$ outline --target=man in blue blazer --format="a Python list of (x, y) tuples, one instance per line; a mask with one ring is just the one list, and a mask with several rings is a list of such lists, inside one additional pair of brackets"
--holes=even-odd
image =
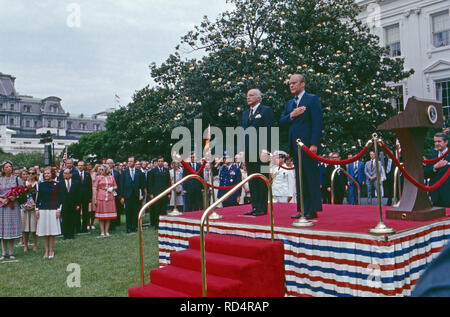
[[(305, 91), (306, 82), (304, 76), (300, 74), (293, 74), (290, 79), (289, 84), (290, 92), (296, 97), (286, 103), (284, 111), (280, 119), (280, 125), (289, 128), (289, 140), (290, 151), (294, 158), (295, 167), (297, 180), (299, 179), (299, 175), (297, 139), (299, 139), (315, 154), (319, 154), (320, 143), (323, 125), (323, 118), (321, 102), (318, 96), (309, 93)], [(320, 172), (317, 162), (305, 154), (302, 157), (302, 175), (305, 215), (307, 219), (317, 218), (316, 212), (322, 210), (320, 182)], [(297, 210), (301, 212), (299, 182), (297, 181)], [(293, 216), (293, 218), (299, 218), (300, 214)]]
[(142, 172), (137, 168), (135, 168), (135, 158), (131, 156), (128, 160), (128, 168), (124, 169), (121, 175), (120, 180), (121, 198), (121, 202), (125, 207), (126, 221), (127, 233), (133, 232), (137, 232), (137, 226), (138, 214), (140, 206), (140, 202), (143, 200), (144, 186), (144, 177)]
[[(182, 186), (183, 190), (184, 202), (184, 211), (187, 212), (203, 210), (204, 206), (203, 205), (203, 184), (196, 179), (191, 179), (184, 182)], [(196, 162), (195, 150), (190, 153), (190, 162), (188, 163), (195, 172), (198, 172), (201, 168), (202, 163)], [(183, 169), (182, 174), (182, 178), (186, 177), (191, 174), (187, 169)]]
[[(426, 178), (430, 178), (430, 185), (432, 185), (439, 181), (445, 174), (449, 167), (450, 158), (450, 154), (448, 148), (448, 138), (447, 134), (441, 132), (434, 135), (434, 143), (436, 151), (428, 159), (432, 159), (443, 156), (446, 153), (445, 157), (438, 162), (434, 163), (427, 164), (424, 169), (424, 174)], [(448, 178), (439, 188), (435, 190), (430, 192), (431, 199), (434, 206), (441, 207), (450, 207), (450, 178)]]
[[(270, 151), (271, 145), (271, 130), (274, 120), (274, 113), (272, 107), (261, 105), (262, 95), (259, 89), (250, 89), (247, 94), (247, 104), (251, 107), (244, 111), (241, 118), (241, 126), (247, 133), (249, 128), (254, 128), (256, 132), (256, 142), (252, 143), (248, 133), (245, 136), (245, 159), (247, 170), (249, 176), (256, 173), (262, 173), (262, 164), (260, 160), (260, 149), (265, 147), (265, 150)], [(267, 214), (268, 191), (265, 182), (261, 179), (257, 178), (249, 182), (252, 209), (244, 215), (260, 216)], [(267, 128), (267, 136), (266, 140), (260, 139), (260, 128)], [(256, 161), (252, 155), (251, 154), (256, 154)], [(269, 173), (263, 173), (267, 178)]]
[[(362, 192), (363, 186), (365, 183), (365, 173), (364, 171), (365, 167), (365, 163), (359, 160), (356, 161), (347, 165), (347, 171), (350, 176), (357, 182), (359, 186)], [(348, 177), (349, 195), (349, 205), (355, 205), (359, 204), (356, 185)], [(350, 159), (354, 156), (351, 154), (349, 154), (348, 159)]]

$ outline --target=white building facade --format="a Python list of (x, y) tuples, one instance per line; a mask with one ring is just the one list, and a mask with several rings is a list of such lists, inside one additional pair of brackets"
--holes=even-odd
[(44, 99), (40, 99), (29, 96), (21, 95), (15, 90), (15, 77), (0, 72), (0, 147), (5, 152), (15, 154), (26, 152), (38, 152), (43, 151), (44, 145), (40, 143), (40, 134), (50, 131), (53, 135), (53, 142), (55, 154), (60, 154), (66, 147), (78, 141), (83, 135), (97, 131), (105, 130), (106, 116), (109, 111), (104, 112), (91, 116), (69, 114), (65, 112), (62, 106), (60, 98), (52, 96)]
[(390, 84), (397, 87), (398, 91), (403, 97), (392, 101), (394, 107), (402, 111), (408, 99), (413, 96), (429, 99), (439, 100), (443, 103), (444, 114), (448, 119), (450, 112), (450, 0), (355, 0), (362, 10), (359, 18), (369, 26), (372, 33), (380, 37), (380, 45), (388, 47), (392, 58), (405, 58), (405, 70), (414, 69), (415, 73), (401, 83)]

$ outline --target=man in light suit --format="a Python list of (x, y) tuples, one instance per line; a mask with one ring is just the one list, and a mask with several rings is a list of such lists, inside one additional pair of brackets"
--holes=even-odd
[(121, 190), (121, 204), (124, 204), (126, 217), (126, 221), (127, 233), (136, 232), (137, 230), (137, 224), (139, 208), (141, 204), (143, 198), (144, 186), (144, 178), (142, 173), (139, 169), (135, 168), (135, 158), (131, 156), (128, 160), (128, 167), (122, 173), (120, 178)]
[[(374, 151), (370, 151), (370, 160), (366, 162), (365, 167), (365, 171), (367, 190), (368, 204), (371, 205), (372, 203), (372, 191), (377, 189), (376, 188), (377, 177), (376, 172), (376, 156)], [(383, 172), (383, 168), (381, 163), (380, 161), (378, 162), (379, 166), (380, 178)], [(376, 193), (379, 194), (381, 193)]]
[[(321, 193), (320, 184), (320, 174), (319, 167), (316, 161), (311, 158), (306, 154), (302, 155), (302, 166), (298, 167), (298, 156), (297, 139), (299, 139), (314, 153), (318, 156), (323, 125), (323, 118), (321, 102), (318, 96), (309, 93), (305, 91), (306, 82), (304, 76), (300, 74), (293, 74), (290, 79), (289, 84), (290, 92), (296, 97), (286, 103), (284, 111), (280, 119), (280, 125), (289, 128), (289, 141), (290, 151), (293, 157), (296, 170), (296, 176), (299, 180), (299, 168), (302, 168), (302, 175), (305, 215), (307, 219), (317, 218), (317, 211), (322, 211)], [(300, 198), (299, 182), (297, 182), (297, 210), (299, 214), (292, 218), (300, 218)]]
[[(266, 146), (266, 150), (270, 151), (271, 145), (271, 128), (274, 122), (274, 113), (272, 108), (261, 104), (262, 96), (260, 89), (250, 89), (247, 94), (247, 104), (251, 107), (243, 112), (241, 119), (241, 126), (245, 131), (250, 133), (254, 128), (256, 132), (256, 141), (252, 144), (248, 133), (245, 136), (245, 159), (247, 170), (249, 176), (256, 173), (261, 173), (268, 178), (268, 169), (264, 172), (262, 169), (263, 165), (260, 159), (260, 151), (264, 146), (264, 141)], [(252, 208), (251, 210), (245, 213), (245, 215), (260, 216), (267, 214), (268, 190), (265, 182), (260, 178), (250, 180), (249, 184)], [(260, 130), (265, 128), (267, 137), (265, 140), (260, 139)], [(256, 160), (252, 160), (252, 154), (257, 153)]]
[[(430, 185), (432, 185), (439, 181), (445, 174), (449, 168), (450, 156), (448, 145), (448, 138), (447, 134), (441, 132), (434, 135), (434, 143), (436, 151), (428, 159), (432, 159), (440, 157), (444, 155), (446, 156), (439, 161), (435, 163), (431, 163), (426, 165), (424, 169), (424, 174), (426, 178), (431, 178)], [(444, 207), (450, 207), (450, 178), (448, 178), (439, 188), (435, 190), (430, 192), (430, 196), (433, 204), (433, 206)]]
[[(365, 168), (365, 164), (358, 160), (354, 162), (347, 165), (347, 171), (350, 176), (357, 182), (359, 186), (362, 192), (362, 187), (365, 183), (365, 174), (364, 170)], [(359, 204), (356, 185), (348, 178), (349, 194), (349, 205), (355, 205)], [(355, 155), (349, 154), (348, 159), (350, 159)]]

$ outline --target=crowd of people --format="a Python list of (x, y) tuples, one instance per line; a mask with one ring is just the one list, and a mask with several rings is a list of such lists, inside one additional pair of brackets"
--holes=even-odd
[[(103, 159), (101, 163), (78, 161), (75, 167), (73, 159), (67, 159), (63, 168), (34, 166), (27, 168), (14, 168), (12, 163), (7, 161), (2, 164), (2, 174), (0, 180), (0, 237), (2, 244), (2, 253), (0, 261), (8, 257), (14, 259), (14, 240), (21, 238), (26, 252), (29, 248), (29, 240), (33, 238), (33, 251), (37, 251), (38, 237), (44, 237), (44, 258), (54, 258), (54, 238), (61, 235), (66, 239), (74, 239), (76, 234), (95, 230), (94, 221), (99, 220), (100, 237), (108, 237), (121, 223), (121, 216), (125, 215), (126, 233), (136, 232), (138, 227), (138, 213), (144, 203), (154, 198), (192, 172), (199, 173), (209, 184), (211, 180), (218, 189), (214, 191), (215, 200), (225, 195), (230, 188), (254, 173), (260, 173), (265, 162), (248, 160), (251, 147), (259, 149), (261, 143), (270, 148), (271, 135), (267, 132), (263, 140), (259, 133), (254, 145), (246, 135), (244, 152), (232, 157), (224, 153), (223, 157), (205, 165), (192, 152), (185, 160), (190, 169), (175, 160), (169, 164), (162, 156), (146, 161), (130, 156), (126, 162), (115, 163), (113, 159)], [(387, 205), (392, 205), (394, 171), (395, 167), (392, 160), (384, 156), (377, 159), (373, 150), (368, 161), (357, 161), (346, 166), (339, 165), (342, 156), (336, 152), (327, 153), (328, 160), (335, 160), (336, 164), (320, 164), (307, 155), (303, 156), (301, 169), (305, 215), (308, 220), (317, 217), (316, 211), (322, 211), (322, 204), (342, 204), (347, 196), (347, 204), (359, 204), (355, 182), (361, 187), (369, 205), (375, 195), (387, 198)], [(299, 171), (296, 140), (300, 139), (312, 153), (319, 154), (322, 125), (322, 114), (320, 98), (305, 91), (306, 80), (303, 75), (295, 74), (290, 77), (289, 88), (295, 98), (289, 100), (280, 119), (280, 125), (289, 128), (289, 153), (278, 151), (270, 156), (267, 176), (271, 182), (274, 202), (296, 204), (298, 213), (291, 218), (300, 218)], [(204, 209), (203, 201), (206, 195), (212, 195), (212, 191), (205, 192), (201, 182), (192, 178), (150, 207), (149, 225), (158, 228), (159, 216), (170, 210), (189, 212)], [(260, 179), (253, 179), (223, 202), (222, 207), (251, 204), (252, 209), (244, 214), (251, 216), (267, 215), (267, 185)], [(247, 94), (248, 109), (243, 112), (240, 125), (246, 130), (253, 128), (269, 128), (273, 125), (274, 115), (272, 108), (261, 104), (262, 95), (259, 89), (250, 89)], [(438, 163), (425, 165), (425, 175), (432, 185), (444, 175), (450, 161), (447, 132), (434, 135), (435, 152), (433, 158), (443, 157)], [(434, 206), (450, 207), (450, 179), (430, 194)], [(34, 187), (35, 193), (29, 196), (26, 202), (20, 203), (8, 194), (12, 188), (23, 185)], [(377, 163), (380, 178), (381, 192), (377, 194)]]

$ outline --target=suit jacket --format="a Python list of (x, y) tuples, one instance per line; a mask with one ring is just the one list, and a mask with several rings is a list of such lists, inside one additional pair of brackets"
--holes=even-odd
[(280, 119), (280, 126), (289, 127), (289, 137), (290, 153), (297, 153), (297, 145), (296, 141), (300, 138), (303, 143), (307, 146), (315, 145), (319, 147), (322, 133), (323, 123), (323, 119), (322, 106), (320, 100), (316, 95), (305, 92), (299, 103), (299, 107), (304, 106), (306, 107), (306, 111), (301, 115), (294, 119), (289, 118), (291, 113), (297, 106), (295, 99), (290, 100), (286, 105), (283, 113)]
[(81, 197), (80, 195), (81, 191), (81, 187), (80, 182), (72, 179), (70, 189), (68, 192), (66, 185), (66, 180), (64, 179), (59, 182), (59, 206), (62, 206), (61, 211), (64, 212), (71, 212), (75, 211), (77, 207), (81, 205)]
[[(195, 179), (190, 179), (183, 183), (183, 191), (184, 191), (188, 192), (184, 195), (198, 194), (197, 195), (200, 193), (201, 195), (201, 191), (203, 187), (202, 183)], [(187, 163), (194, 167), (192, 167), (195, 172), (199, 171), (201, 167), (201, 163)], [(186, 176), (190, 175), (190, 174), (187, 169), (183, 169), (182, 174), (182, 178), (186, 177)]]
[[(336, 197), (342, 197), (344, 196), (347, 179), (346, 175), (341, 171), (337, 171), (335, 175), (334, 182), (334, 192)], [(324, 185), (326, 188), (331, 187), (331, 176), (333, 172), (336, 168), (335, 165), (328, 165), (325, 169), (325, 174)]]
[(151, 171), (147, 173), (147, 193), (156, 196), (171, 186), (171, 181), (170, 177), (169, 170), (165, 168), (162, 168), (162, 173), (159, 168), (159, 167), (152, 169)]
[[(364, 182), (365, 182), (366, 177), (365, 172), (365, 164), (362, 162), (358, 160), (357, 162), (356, 160), (357, 166), (357, 175), (356, 175), (354, 167), (354, 163), (351, 163), (347, 165), (347, 171), (351, 177), (352, 176), (360, 185)], [(350, 186), (354, 186), (353, 182), (349, 179), (347, 180), (350, 182)]]
[[(371, 160), (370, 160), (366, 162), (365, 166), (365, 170), (366, 181), (368, 182), (370, 178), (371, 177), (375, 177), (376, 180), (376, 160), (374, 160), (374, 163), (372, 167)], [(379, 162), (378, 161), (379, 165), (380, 176), (382, 176), (383, 170), (384, 170), (380, 161)]]
[[(439, 188), (435, 190), (430, 192), (431, 199), (434, 206), (445, 207), (450, 207), (450, 178), (448, 178)], [(430, 178), (430, 185), (432, 185), (439, 181), (445, 174), (450, 166), (448, 165), (436, 170), (432, 167), (437, 163), (430, 163), (425, 166), (424, 170), (424, 174), (425, 178)], [(450, 149), (444, 159), (445, 160), (450, 163)], [(438, 157), (438, 153), (437, 151), (427, 159), (433, 159)]]
[[(78, 181), (78, 182), (82, 180), (80, 178), (79, 171), (74, 167), (71, 168), (72, 174), (72, 180)], [(64, 178), (63, 173), (65, 168), (62, 168), (60, 172), (58, 178), (59, 181), (64, 180)]]
[(134, 198), (139, 200), (139, 195), (144, 193), (144, 182), (145, 182), (143, 173), (139, 169), (135, 168), (134, 181), (131, 175), (130, 168), (128, 168), (123, 170), (122, 174), (120, 175), (120, 179), (119, 181), (121, 190), (120, 193), (121, 197), (128, 199)]
[[(245, 135), (245, 154), (246, 162), (250, 162), (249, 158), (251, 158), (250, 154), (250, 150), (253, 149), (256, 153), (256, 158), (259, 160), (260, 153), (262, 149), (271, 150), (271, 128), (274, 123), (274, 113), (271, 107), (260, 104), (257, 109), (254, 115), (250, 118), (250, 108), (244, 111), (241, 118), (241, 126), (245, 131), (252, 127), (256, 129), (256, 142), (250, 142), (252, 141), (248, 134)], [(267, 128), (267, 138), (261, 140), (259, 130), (261, 128)]]
[(88, 203), (92, 198), (92, 179), (89, 173), (85, 171), (84, 172), (84, 176), (82, 181), (81, 178), (81, 174), (80, 177), (80, 198), (82, 203)]
[(112, 176), (113, 174), (117, 187), (116, 193), (117, 192), (119, 196), (121, 192), (120, 179), (120, 174), (117, 170), (113, 169), (112, 172)]

